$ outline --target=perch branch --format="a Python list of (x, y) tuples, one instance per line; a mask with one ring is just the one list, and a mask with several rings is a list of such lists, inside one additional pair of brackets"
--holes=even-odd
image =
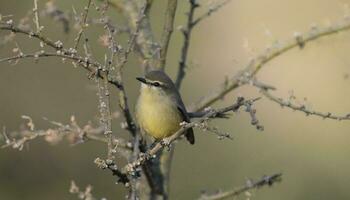
[(182, 123), (182, 127), (175, 133), (169, 137), (165, 138), (160, 142), (156, 143), (153, 148), (152, 148), (145, 153), (140, 153), (139, 158), (135, 161), (126, 165), (122, 171), (128, 174), (133, 174), (138, 167), (142, 165), (148, 160), (152, 158), (160, 151), (166, 146), (168, 146), (174, 141), (180, 137), (187, 129), (194, 127), (199, 124), (207, 121), (212, 118), (214, 118), (218, 115), (231, 111), (235, 112), (236, 111), (242, 106), (249, 104), (251, 105), (251, 104), (259, 99), (260, 98), (250, 100), (246, 100), (245, 101), (243, 97), (237, 98), (237, 102), (230, 106), (221, 109), (215, 110), (213, 110), (200, 119), (196, 122), (186, 123)]

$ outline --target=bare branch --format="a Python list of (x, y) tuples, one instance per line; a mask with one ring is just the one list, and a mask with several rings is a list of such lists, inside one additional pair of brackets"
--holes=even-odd
[[(0, 24), (0, 30), (7, 30), (16, 33), (21, 33), (29, 36), (33, 38), (36, 38), (45, 44), (55, 49), (57, 53), (45, 53), (43, 50), (36, 54), (26, 55), (22, 54), (8, 58), (4, 58), (0, 59), (0, 62), (15, 60), (22, 58), (26, 58), (49, 57), (60, 57), (70, 59), (76, 61), (72, 64), (77, 64), (92, 73), (92, 75), (97, 74), (97, 78), (103, 78), (98, 71), (104, 69), (104, 66), (98, 62), (93, 60), (90, 60), (89, 57), (83, 56), (78, 55), (76, 50), (72, 48), (68, 49), (63, 48), (63, 43), (60, 41), (53, 42), (52, 40), (44, 36), (38, 34), (32, 31), (28, 31), (24, 29), (14, 26), (12, 22), (9, 24)], [(108, 79), (109, 83), (113, 85), (119, 90), (120, 86), (119, 82), (113, 79)]]
[(271, 94), (268, 90), (263, 89), (262, 88), (261, 93), (270, 100), (278, 104), (283, 107), (287, 107), (296, 111), (299, 111), (304, 113), (308, 116), (311, 115), (318, 116), (324, 119), (331, 119), (340, 121), (345, 120), (350, 120), (350, 113), (347, 114), (343, 116), (336, 115), (330, 112), (325, 113), (309, 109), (304, 105), (297, 105), (288, 100), (284, 100)]
[(76, 42), (74, 46), (74, 49), (77, 49), (79, 43), (85, 27), (87, 26), (87, 18), (89, 10), (89, 9), (91, 5), (92, 0), (88, 0), (88, 4), (87, 5), (84, 9), (82, 20), (80, 25), (81, 27), (81, 28), (78, 33), (77, 37), (75, 38), (75, 42)]
[(112, 124), (111, 120), (110, 101), (110, 93), (108, 85), (108, 81), (107, 74), (104, 72), (102, 76), (104, 77), (102, 81), (102, 79), (98, 79), (97, 81), (98, 87), (99, 105), (99, 109), (101, 117), (101, 123), (104, 128), (104, 134), (106, 137), (108, 141), (108, 159), (113, 159), (113, 151), (114, 147), (113, 145)]
[[(13, 132), (9, 134), (4, 130), (3, 133), (5, 140), (5, 144), (0, 147), (3, 148), (11, 147), (14, 149), (22, 150), (24, 146), (29, 142), (35, 139), (40, 138), (44, 138), (48, 143), (52, 144), (56, 144), (66, 137), (71, 144), (79, 144), (90, 140), (104, 143), (108, 143), (107, 139), (100, 136), (104, 134), (104, 129), (102, 126), (98, 127), (95, 127), (90, 124), (88, 124), (82, 127), (79, 126), (74, 116), (71, 117), (69, 124), (63, 124), (59, 122), (49, 121), (56, 128), (50, 128), (46, 130), (38, 130), (34, 129), (34, 124), (30, 117), (24, 116), (24, 119), (28, 120), (27, 127), (29, 128), (17, 132)], [(121, 148), (120, 152), (124, 154), (122, 151), (130, 151), (132, 145), (121, 139), (113, 139), (113, 145)]]
[[(148, 71), (154, 69), (159, 69), (160, 48), (159, 44), (155, 40), (150, 21), (149, 16), (149, 11), (152, 4), (152, 0), (142, 1), (132, 1), (128, 0), (112, 1), (107, 1), (114, 7), (118, 10), (120, 10), (126, 19), (129, 24), (130, 30), (134, 31), (139, 29), (139, 33), (136, 38), (136, 43), (137, 49), (143, 63), (144, 71)], [(140, 22), (140, 14), (143, 15)]]
[(270, 176), (264, 176), (259, 180), (255, 181), (251, 180), (248, 180), (245, 185), (237, 188), (230, 191), (223, 192), (219, 192), (215, 194), (202, 194), (199, 200), (220, 200), (224, 199), (231, 198), (231, 199), (238, 196), (243, 193), (253, 189), (259, 189), (264, 186), (271, 186), (277, 182), (281, 181), (282, 174), (281, 173), (277, 173)]
[(301, 48), (305, 46), (306, 43), (328, 36), (341, 32), (346, 31), (350, 29), (350, 20), (346, 20), (342, 22), (328, 27), (320, 28), (314, 28), (309, 32), (302, 34), (298, 34), (292, 39), (281, 43), (267, 50), (263, 53), (255, 58), (238, 73), (231, 78), (227, 79), (215, 89), (206, 95), (201, 98), (190, 107), (189, 111), (196, 111), (201, 110), (206, 107), (219, 100), (231, 91), (239, 87), (243, 84), (247, 82), (246, 80), (252, 78), (258, 73), (260, 69), (272, 60), (277, 57), (287, 52), (292, 49), (297, 47)]
[(168, 0), (167, 8), (165, 12), (165, 19), (161, 41), (161, 45), (162, 47), (160, 53), (160, 68), (163, 69), (164, 69), (166, 62), (166, 60), (168, 48), (173, 30), (174, 28), (174, 22), (177, 6), (177, 0)]
[(207, 12), (203, 14), (195, 20), (193, 21), (192, 25), (195, 26), (202, 21), (213, 14), (214, 13), (221, 9), (222, 8), (232, 0), (223, 0), (223, 1), (217, 4), (210, 8), (209, 9)]
[(122, 111), (123, 111), (124, 117), (125, 117), (127, 126), (125, 128), (134, 136), (134, 138), (137, 133), (137, 128), (132, 116), (131, 112), (129, 108), (128, 103), (126, 92), (123, 83), (123, 69), (128, 59), (128, 57), (133, 48), (140, 30), (140, 23), (144, 17), (144, 13), (143, 13), (145, 8), (143, 8), (140, 12), (136, 22), (135, 21), (136, 25), (135, 32), (130, 36), (127, 47), (125, 52), (119, 61), (116, 68), (116, 80), (119, 84), (119, 91), (118, 95), (119, 99), (119, 106)]
[(212, 8), (207, 12), (198, 18), (194, 20), (194, 16), (196, 9), (200, 6), (197, 2), (197, 0), (189, 0), (190, 4), (190, 10), (188, 14), (186, 15), (188, 16), (187, 21), (186, 27), (181, 29), (182, 32), (184, 37), (184, 42), (182, 47), (181, 56), (179, 64), (179, 67), (175, 84), (177, 88), (180, 88), (183, 80), (186, 74), (185, 70), (187, 66), (186, 65), (190, 43), (191, 35), (193, 28), (200, 22), (211, 15), (213, 13), (217, 11), (229, 2), (231, 0), (225, 0)]
[(181, 56), (179, 64), (179, 67), (176, 80), (175, 83), (176, 87), (179, 88), (181, 87), (182, 80), (184, 79), (185, 75), (185, 71), (188, 53), (190, 43), (191, 35), (192, 30), (194, 26), (193, 27), (194, 14), (197, 7), (198, 9), (199, 5), (196, 0), (189, 0), (190, 4), (190, 10), (188, 14), (186, 27), (181, 30), (183, 34), (184, 38), (184, 42), (182, 47)]
[(63, 47), (62, 45), (58, 45), (60, 44), (54, 42), (50, 39), (37, 33), (33, 31), (28, 31), (24, 29), (19, 27), (15, 27), (13, 24), (13, 22), (9, 23), (3, 24), (1, 22), (0, 26), (0, 30), (6, 30), (10, 31), (14, 33), (20, 33), (30, 36), (28, 37), (36, 38), (43, 42), (45, 44), (57, 50), (61, 50)]
[[(95, 74), (101, 66), (101, 64), (97, 62), (91, 61), (86, 57), (82, 57), (78, 55), (65, 53), (65, 51), (60, 51), (60, 50), (55, 53), (47, 53), (43, 50), (40, 51), (34, 54), (25, 54), (21, 52), (18, 55), (6, 58), (4, 58), (0, 59), (0, 62), (8, 62), (15, 61), (16, 64), (20, 59), (27, 58), (32, 58), (36, 60), (36, 62), (38, 58), (47, 57), (58, 57), (60, 58), (72, 60), (73, 65), (77, 65), (81, 66), (85, 69)], [(118, 87), (119, 87), (118, 83), (114, 81), (110, 80), (109, 82), (114, 85)], [(100, 75), (97, 77), (102, 78)]]
[(127, 187), (131, 186), (130, 185), (130, 181), (128, 177), (118, 169), (118, 167), (114, 162), (114, 161), (109, 159), (105, 160), (104, 160), (100, 158), (96, 158), (94, 161), (95, 164), (101, 169), (108, 169), (111, 171), (113, 175), (118, 177), (117, 183), (122, 183)]
[(34, 6), (33, 10), (35, 18), (34, 19), (35, 24), (36, 26), (37, 34), (41, 34), (40, 33), (43, 27), (41, 26), (40, 25), (38, 11), (38, 0), (34, 0)]

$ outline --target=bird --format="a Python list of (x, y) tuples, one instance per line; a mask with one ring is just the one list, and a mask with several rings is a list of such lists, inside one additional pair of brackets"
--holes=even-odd
[[(155, 141), (159, 141), (176, 133), (181, 127), (181, 122), (190, 122), (190, 118), (188, 114), (179, 92), (172, 80), (164, 71), (157, 70), (147, 72), (144, 77), (136, 77), (137, 80), (141, 82), (140, 93), (135, 108), (136, 120), (141, 130), (155, 139)], [(184, 134), (190, 144), (195, 144), (195, 139), (193, 129), (189, 127)]]

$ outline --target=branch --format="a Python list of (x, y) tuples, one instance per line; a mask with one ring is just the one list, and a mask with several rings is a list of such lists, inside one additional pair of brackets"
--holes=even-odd
[(33, 10), (34, 14), (35, 18), (34, 16), (34, 21), (36, 26), (37, 34), (41, 35), (40, 34), (40, 33), (43, 28), (44, 27), (40, 26), (38, 11), (38, 5), (37, 1), (39, 0), (34, 0), (34, 6)]
[[(38, 130), (34, 129), (35, 126), (32, 119), (27, 116), (22, 116), (22, 118), (28, 120), (27, 127), (29, 128), (16, 132), (10, 133), (9, 136), (4, 128), (3, 135), (5, 139), (5, 144), (0, 147), (3, 148), (11, 147), (14, 149), (22, 150), (25, 144), (37, 138), (44, 138), (48, 143), (52, 144), (56, 144), (62, 140), (65, 135), (71, 144), (79, 144), (91, 140), (100, 142), (104, 143), (108, 143), (108, 140), (105, 138), (98, 135), (103, 135), (104, 129), (102, 126), (98, 127), (94, 127), (90, 124), (83, 126), (84, 127), (79, 126), (74, 116), (71, 117), (69, 124), (63, 124), (59, 122), (49, 121), (56, 128), (50, 128), (46, 130)], [(113, 145), (119, 147), (122, 154), (122, 151), (127, 151), (129, 152), (132, 145), (121, 139), (113, 139)]]
[(58, 57), (66, 59), (72, 60), (78, 64), (83, 65), (84, 68), (90, 71), (94, 71), (94, 68), (91, 68), (91, 66), (98, 67), (101, 65), (98, 63), (87, 61), (85, 58), (87, 57), (83, 57), (76, 55), (68, 55), (63, 53), (59, 51), (55, 53), (48, 53), (43, 50), (40, 51), (34, 54), (27, 54), (21, 53), (15, 56), (4, 58), (0, 59), (0, 62), (6, 62), (17, 61), (23, 58), (32, 58), (36, 59), (44, 57)]
[(281, 173), (277, 173), (270, 176), (264, 176), (259, 180), (258, 181), (248, 180), (245, 185), (233, 190), (224, 192), (218, 192), (220, 193), (210, 195), (206, 194), (202, 194), (199, 200), (220, 200), (224, 199), (231, 198), (231, 199), (238, 196), (243, 193), (253, 189), (259, 189), (264, 186), (271, 186), (277, 182), (281, 181), (282, 174)]
[(257, 79), (252, 79), (249, 84), (250, 84), (259, 89), (262, 94), (268, 99), (278, 104), (282, 107), (287, 107), (294, 110), (295, 111), (299, 111), (305, 113), (307, 116), (312, 115), (321, 117), (324, 119), (331, 119), (340, 121), (345, 120), (350, 120), (350, 113), (346, 115), (342, 116), (335, 115), (330, 112), (324, 113), (317, 111), (312, 110), (307, 108), (305, 104), (298, 105), (294, 104), (291, 100), (296, 98), (292, 95), (289, 100), (284, 100), (281, 98), (275, 96), (270, 93), (269, 90), (276, 90), (276, 88), (270, 85), (261, 82), (256, 80)]
[(331, 113), (331, 112), (324, 113), (317, 111), (316, 111), (309, 109), (304, 105), (297, 105), (288, 100), (284, 100), (281, 98), (277, 97), (273, 95), (265, 89), (261, 89), (261, 91), (260, 92), (271, 101), (276, 103), (283, 107), (287, 107), (294, 110), (295, 111), (299, 111), (304, 113), (308, 116), (311, 115), (318, 116), (324, 119), (331, 119), (340, 121), (345, 120), (350, 120), (350, 113), (343, 116), (339, 116)]
[[(189, 0), (190, 4), (190, 10), (188, 14), (187, 23), (187, 27), (181, 30), (184, 36), (184, 41), (181, 53), (181, 57), (180, 59), (178, 72), (175, 84), (177, 88), (181, 88), (181, 83), (185, 76), (185, 71), (188, 53), (190, 42), (191, 33), (193, 28), (201, 21), (212, 13), (219, 9), (221, 6), (214, 7), (214, 8), (209, 10), (205, 17), (203, 16), (194, 21), (195, 9), (200, 6), (196, 2), (196, 0)], [(164, 187), (167, 194), (169, 190), (169, 180), (171, 164), (172, 159), (174, 152), (174, 145), (170, 151), (163, 151), (159, 159), (161, 163), (161, 170), (164, 178)], [(206, 126), (205, 127), (200, 127), (204, 125), (202, 123), (199, 127), (203, 129), (204, 128), (208, 131), (210, 131), (218, 135), (219, 138), (230, 138), (230, 135), (226, 133), (222, 133), (214, 127), (210, 127)], [(164, 68), (166, 56), (166, 51), (164, 56), (161, 50), (161, 67)], [(205, 114), (203, 112), (201, 116), (202, 118)], [(164, 63), (162, 63), (162, 59), (164, 59)], [(175, 15), (175, 8), (174, 10), (173, 9)], [(170, 4), (168, 4), (169, 9)], [(170, 0), (167, 2), (170, 3)], [(170, 40), (170, 35), (169, 38)]]
[[(104, 69), (103, 65), (96, 61), (91, 60), (87, 57), (78, 55), (76, 50), (72, 48), (68, 49), (63, 48), (63, 43), (60, 41), (53, 42), (52, 40), (44, 36), (38, 34), (32, 31), (28, 31), (19, 27), (15, 27), (11, 22), (7, 24), (0, 24), (0, 30), (8, 30), (15, 33), (21, 33), (27, 35), (32, 38), (36, 38), (48, 46), (54, 48), (56, 51), (56, 53), (46, 53), (43, 51), (38, 52), (40, 53), (29, 55), (24, 55), (20, 54), (16, 56), (5, 58), (0, 59), (0, 62), (10, 61), (13, 60), (17, 60), (21, 58), (26, 58), (49, 57), (60, 57), (77, 61), (72, 64), (77, 64), (87, 70), (93, 74), (97, 74), (98, 78), (103, 78), (98, 71)], [(116, 80), (110, 79), (108, 82), (118, 88), (121, 86)]]
[(117, 183), (122, 183), (126, 186), (124, 187), (129, 187), (130, 185), (130, 181), (128, 177), (118, 169), (117, 165), (113, 162), (115, 161), (109, 159), (105, 160), (104, 160), (100, 158), (96, 158), (94, 161), (95, 164), (101, 169), (107, 169), (111, 171), (113, 176), (117, 176), (118, 178)]
[(232, 0), (225, 0), (221, 2), (216, 5), (212, 6), (214, 7), (209, 8), (209, 10), (205, 13), (203, 14), (195, 20), (193, 21), (192, 25), (195, 26), (202, 21), (208, 17), (212, 16), (211, 15), (219, 10), (231, 1)]
[(211, 8), (204, 14), (198, 18), (194, 20), (194, 16), (196, 9), (200, 6), (197, 2), (197, 0), (189, 0), (190, 4), (190, 10), (188, 14), (187, 15), (187, 23), (185, 28), (181, 29), (182, 32), (184, 37), (184, 42), (182, 47), (181, 56), (179, 64), (179, 67), (175, 84), (177, 88), (180, 88), (183, 80), (186, 74), (185, 69), (186, 69), (186, 65), (190, 43), (191, 35), (193, 28), (203, 20), (210, 16), (213, 13), (217, 11), (229, 2), (231, 0), (225, 0)]
[(168, 0), (167, 8), (165, 12), (166, 13), (164, 26), (163, 28), (163, 32), (161, 40), (161, 45), (162, 47), (160, 53), (160, 68), (163, 69), (164, 69), (166, 62), (167, 52), (174, 26), (174, 22), (177, 6), (177, 0)]
[[(153, 34), (149, 16), (149, 11), (152, 4), (152, 0), (142, 1), (120, 0), (107, 0), (113, 7), (122, 12), (122, 13), (126, 19), (131, 30), (135, 31), (135, 30), (139, 29), (139, 34), (137, 35), (136, 42), (138, 52), (140, 55), (145, 70), (143, 71), (148, 71), (154, 69), (159, 69), (160, 49), (159, 45), (156, 41)], [(139, 23), (137, 23), (141, 12), (144, 15)]]
[(98, 78), (97, 83), (98, 87), (99, 107), (100, 114), (101, 118), (100, 120), (101, 124), (104, 129), (104, 134), (107, 140), (107, 145), (108, 159), (112, 160), (114, 156), (113, 157), (114, 151), (112, 129), (111, 115), (110, 106), (110, 93), (109, 89), (107, 73), (105, 73), (101, 76), (104, 76), (103, 80)]
[[(136, 26), (134, 31), (131, 35), (128, 42), (126, 50), (122, 57), (120, 59), (116, 67), (116, 79), (119, 84), (119, 91), (118, 95), (119, 99), (119, 106), (122, 111), (126, 121), (127, 126), (125, 128), (130, 132), (133, 137), (135, 137), (137, 133), (137, 128), (132, 116), (131, 112), (129, 108), (128, 101), (126, 93), (123, 82), (123, 69), (125, 65), (128, 60), (128, 57), (130, 53), (133, 49), (140, 31), (140, 24), (145, 15), (144, 16), (145, 8), (146, 7), (142, 8), (139, 14), (136, 22)], [(113, 44), (113, 39), (112, 42)]]
[[(122, 128), (126, 129), (130, 132), (133, 137), (133, 154), (137, 155), (128, 157), (128, 160), (136, 159), (139, 152), (146, 148), (140, 141), (138, 130), (135, 123), (128, 105), (128, 101), (123, 81), (123, 70), (125, 65), (128, 60), (128, 56), (133, 49), (137, 40), (137, 38), (140, 34), (141, 28), (141, 22), (145, 17), (145, 13), (146, 7), (142, 7), (137, 15), (134, 28), (132, 33), (130, 33), (130, 37), (128, 42), (127, 47), (123, 55), (117, 57), (118, 61), (115, 67), (115, 78), (119, 85), (119, 90), (118, 94), (119, 102), (119, 106), (125, 118), (126, 122)], [(107, 168), (111, 170), (113, 174), (119, 177), (119, 182), (123, 182), (129, 189), (129, 200), (137, 196), (136, 181), (135, 176), (129, 179), (126, 174), (120, 172), (112, 160), (105, 160), (108, 166)], [(147, 164), (143, 166), (143, 170), (146, 176), (147, 182), (152, 190), (156, 189), (160, 186), (155, 184), (152, 175), (152, 169), (151, 165)], [(106, 24), (105, 26), (107, 31), (109, 35), (110, 41), (112, 48), (111, 56), (109, 64), (113, 63), (113, 54), (114, 50), (113, 46), (117, 46), (112, 34), (111, 28)]]
[(10, 31), (14, 33), (19, 33), (27, 35), (31, 38), (36, 38), (38, 39), (48, 46), (49, 46), (57, 50), (61, 50), (63, 47), (61, 43), (57, 42), (53, 42), (52, 40), (33, 31), (29, 31), (19, 27), (15, 27), (11, 19), (6, 23), (0, 23), (0, 30), (6, 30)]
[(245, 82), (253, 77), (258, 73), (260, 69), (272, 60), (294, 48), (298, 47), (302, 49), (307, 43), (321, 38), (327, 36), (337, 33), (349, 30), (350, 28), (350, 19), (341, 23), (333, 25), (329, 27), (319, 28), (313, 28), (310, 32), (302, 34), (296, 34), (294, 38), (285, 42), (279, 44), (267, 50), (263, 53), (255, 58), (238, 73), (232, 77), (226, 80), (215, 89), (206, 95), (201, 98), (190, 107), (189, 111), (196, 111), (201, 110), (219, 100), (231, 91), (241, 86)]
[(75, 42), (74, 49), (77, 49), (78, 46), (82, 35), (85, 27), (87, 27), (87, 18), (89, 10), (89, 9), (91, 5), (92, 0), (88, 0), (87, 6), (84, 9), (84, 10), (81, 23), (80, 24), (81, 27), (76, 38), (74, 40)]
[(189, 0), (190, 4), (190, 10), (188, 14), (186, 15), (188, 16), (187, 21), (186, 27), (181, 30), (183, 34), (184, 38), (184, 42), (182, 47), (181, 56), (179, 64), (179, 67), (176, 80), (175, 83), (176, 87), (179, 88), (181, 87), (182, 80), (184, 79), (185, 75), (185, 71), (188, 53), (190, 43), (191, 33), (194, 26), (193, 23), (195, 10), (199, 7), (199, 5), (196, 0)]
[(128, 164), (124, 167), (122, 171), (127, 174), (133, 174), (135, 173), (137, 168), (142, 165), (148, 160), (155, 157), (157, 153), (163, 149), (164, 147), (168, 146), (182, 135), (187, 129), (195, 127), (199, 124), (203, 123), (211, 119), (211, 118), (215, 118), (218, 115), (232, 111), (234, 112), (238, 110), (241, 106), (250, 105), (254, 102), (258, 100), (260, 98), (250, 100), (246, 100), (245, 101), (243, 97), (239, 97), (241, 98), (238, 98), (236, 103), (230, 106), (221, 109), (215, 110), (213, 110), (203, 117), (196, 122), (186, 123), (182, 123), (180, 128), (177, 132), (170, 136), (155, 144), (153, 148), (149, 150), (145, 153), (140, 153), (139, 158), (133, 162)]

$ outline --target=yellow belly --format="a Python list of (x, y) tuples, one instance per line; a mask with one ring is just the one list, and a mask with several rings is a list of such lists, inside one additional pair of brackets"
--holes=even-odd
[(176, 106), (170, 99), (166, 98), (156, 98), (143, 95), (144, 96), (140, 96), (136, 109), (136, 114), (137, 120), (140, 126), (145, 132), (151, 136), (156, 139), (161, 139), (169, 136), (173, 134), (180, 128), (180, 124), (183, 120), (181, 115), (178, 110)]

